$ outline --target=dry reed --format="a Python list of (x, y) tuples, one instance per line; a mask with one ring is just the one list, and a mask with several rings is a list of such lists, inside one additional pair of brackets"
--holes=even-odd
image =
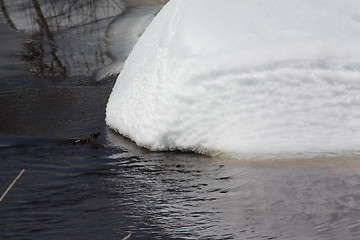
[(3, 194), (0, 199), (0, 203), (1, 202), (13, 186), (18, 180), (25, 171), (25, 169), (22, 169), (22, 170), (18, 175), (9, 186)]

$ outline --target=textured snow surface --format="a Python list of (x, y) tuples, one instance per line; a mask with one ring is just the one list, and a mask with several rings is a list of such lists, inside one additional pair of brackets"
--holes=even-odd
[(106, 112), (106, 122), (113, 129), (130, 138), (139, 145), (154, 150), (186, 150), (209, 153), (224, 153), (240, 155), (349, 152), (357, 152), (360, 147), (360, 2), (349, 0), (277, 0), (273, 1), (263, 0), (170, 0), (154, 19), (139, 40), (126, 61), (110, 96)]

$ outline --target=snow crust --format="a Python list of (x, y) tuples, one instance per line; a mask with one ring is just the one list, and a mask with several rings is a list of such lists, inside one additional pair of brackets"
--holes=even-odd
[(154, 19), (137, 43), (126, 61), (110, 96), (106, 111), (106, 122), (113, 129), (130, 138), (139, 145), (154, 150), (172, 150), (176, 149), (210, 153), (218, 152), (241, 155), (262, 154), (323, 153), (356, 152), (360, 149), (360, 2), (356, 0), (277, 0), (273, 1), (261, 0), (170, 0)]

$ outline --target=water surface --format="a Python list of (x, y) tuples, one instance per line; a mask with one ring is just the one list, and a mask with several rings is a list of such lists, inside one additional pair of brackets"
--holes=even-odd
[[(67, 70), (65, 75), (58, 70), (44, 67), (50, 65), (51, 53), (41, 61), (38, 55), (33, 56), (49, 40), (41, 41), (36, 33), (26, 30), (14, 30), (3, 15), (0, 30), (0, 194), (4, 191), (22, 168), (27, 170), (0, 205), (0, 239), (121, 239), (131, 232), (131, 239), (284, 239), (302, 240), (335, 239), (356, 240), (360, 234), (360, 166), (358, 157), (321, 157), (314, 159), (261, 159), (234, 160), (177, 152), (150, 152), (140, 148), (107, 128), (104, 121), (106, 103), (115, 79), (111, 78), (100, 82), (96, 81), (95, 72), (100, 68), (110, 63), (111, 59), (95, 62), (87, 69), (83, 56), (91, 56), (93, 51), (84, 50), (84, 54), (74, 54), (74, 46), (91, 43), (106, 58), (106, 45), (96, 37), (80, 38), (65, 27), (60, 30), (67, 33), (67, 39), (59, 32), (57, 52)], [(84, 137), (93, 132), (101, 132), (100, 137), (85, 145), (67, 143), (67, 139)], [(158, 3), (158, 1), (128, 1), (120, 14), (126, 14), (128, 8)], [(104, 36), (97, 31), (95, 35), (89, 30), (88, 36)], [(77, 44), (65, 48), (77, 38)], [(71, 61), (77, 62), (75, 71), (72, 67)], [(29, 52), (29, 44), (33, 45), (34, 50)], [(78, 28), (86, 29), (80, 24)], [(19, 4), (23, 1), (12, 1)]]

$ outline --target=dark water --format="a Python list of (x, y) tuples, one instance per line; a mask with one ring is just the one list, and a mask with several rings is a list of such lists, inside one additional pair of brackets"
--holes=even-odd
[[(23, 168), (27, 170), (0, 204), (0, 239), (122, 239), (130, 233), (132, 239), (288, 239), (298, 240), (360, 239), (360, 162), (356, 157), (327, 157), (314, 159), (232, 160), (198, 155), (189, 153), (167, 152), (154, 153), (142, 149), (108, 129), (104, 121), (106, 103), (115, 79), (110, 79), (99, 82), (95, 81), (94, 72), (111, 61), (106, 57), (106, 45), (102, 45), (103, 29), (97, 26), (111, 22), (113, 18), (94, 19), (69, 27), (68, 25), (52, 30), (54, 38), (40, 37), (39, 28), (23, 27), (15, 31), (3, 13), (0, 29), (0, 195)], [(85, 137), (92, 132), (101, 132), (100, 137), (87, 144), (71, 144), (65, 139)], [(21, 11), (29, 13), (23, 15), (24, 21), (30, 16), (29, 5), (22, 8), (12, 8), (7, 14), (16, 14), (17, 25), (21, 25)], [(154, 4), (158, 1), (128, 1), (119, 14), (126, 14), (127, 8), (147, 4)], [(51, 54), (55, 38), (57, 58), (61, 64)], [(85, 4), (85, 11), (92, 1), (72, 1)], [(10, 1), (24, 5), (32, 1)], [(90, 58), (96, 50), (101, 58)], [(94, 49), (75, 47), (90, 44)], [(107, 6), (105, 1), (98, 1), (100, 7)], [(49, 1), (56, 5), (60, 1)]]

